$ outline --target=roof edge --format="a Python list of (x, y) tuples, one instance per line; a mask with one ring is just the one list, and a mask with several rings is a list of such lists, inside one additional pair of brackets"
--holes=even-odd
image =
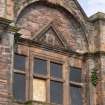
[(98, 12), (89, 17), (89, 20), (93, 22), (97, 21), (98, 20), (105, 20), (105, 13), (101, 12)]
[(77, 6), (80, 10), (84, 17), (88, 20), (88, 17), (84, 10), (78, 1), (79, 0), (73, 0)]

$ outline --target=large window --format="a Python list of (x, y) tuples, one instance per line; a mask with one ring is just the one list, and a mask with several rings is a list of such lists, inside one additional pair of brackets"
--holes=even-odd
[[(52, 104), (53, 103), (61, 105), (63, 105), (63, 84), (62, 80), (63, 82), (62, 71), (62, 64), (57, 63), (41, 59), (36, 58), (34, 59), (33, 72), (33, 92), (34, 90), (33, 95), (33, 99), (37, 101), (41, 101), (45, 102), (45, 101), (49, 100)], [(47, 96), (50, 96), (50, 98), (48, 99)]]
[(82, 92), (81, 83), (81, 69), (73, 67), (70, 67), (69, 78), (70, 83), (69, 81), (70, 85), (69, 83), (70, 88), (69, 86), (70, 90), (68, 91), (70, 91), (70, 95), (71, 105), (83, 105), (83, 104), (82, 100), (83, 102), (82, 98), (82, 94), (81, 90)]
[(15, 54), (14, 59), (14, 74), (13, 89), (13, 94), (16, 100), (21, 101), (25, 101), (26, 97), (25, 92), (26, 94), (26, 86), (25, 73), (25, 69), (26, 57), (21, 55)]
[[(31, 100), (35, 101), (51, 103), (57, 105), (83, 105), (82, 92), (82, 83), (81, 78), (82, 70), (79, 68), (74, 67), (70, 67), (70, 71), (68, 68), (69, 68), (68, 62), (65, 63), (64, 61), (52, 59), (46, 57), (34, 56), (34, 55), (28, 58), (28, 55), (27, 57), (22, 55), (16, 54), (15, 53), (14, 60), (14, 73), (13, 78), (14, 76), (13, 87), (13, 92), (14, 98), (18, 101), (22, 101)], [(28, 66), (27, 68), (27, 64), (29, 64)]]

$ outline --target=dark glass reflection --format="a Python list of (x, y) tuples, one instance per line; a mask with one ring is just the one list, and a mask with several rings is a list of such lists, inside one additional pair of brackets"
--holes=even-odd
[(82, 100), (81, 92), (81, 88), (73, 85), (70, 86), (70, 91), (71, 101), (71, 105), (83, 105)]
[(62, 65), (60, 64), (55, 63), (51, 62), (50, 65), (50, 75), (55, 78), (62, 78)]
[(63, 105), (63, 87), (62, 83), (58, 82), (51, 81), (50, 88), (50, 97), (51, 103), (53, 103)]
[(21, 101), (25, 101), (25, 85), (26, 87), (25, 79), (25, 75), (14, 73), (14, 77), (13, 88), (13, 93), (16, 100)]
[(47, 61), (45, 60), (35, 58), (34, 61), (34, 73), (39, 74), (46, 75), (47, 73)]
[(73, 67), (70, 68), (70, 72), (69, 77), (70, 75), (69, 80), (72, 81), (77, 82), (81, 82), (81, 69)]
[(25, 70), (25, 64), (26, 60), (25, 56), (15, 54), (14, 59), (14, 68), (18, 70)]

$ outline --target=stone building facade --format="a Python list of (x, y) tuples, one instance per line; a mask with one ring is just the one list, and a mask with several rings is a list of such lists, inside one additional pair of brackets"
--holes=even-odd
[(105, 14), (100, 12), (88, 18), (79, 4), (76, 0), (0, 0), (0, 62), (0, 105), (105, 105), (105, 43)]

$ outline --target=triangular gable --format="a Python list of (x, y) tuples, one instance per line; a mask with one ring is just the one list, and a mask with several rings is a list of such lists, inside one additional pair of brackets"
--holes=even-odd
[(46, 44), (52, 46), (60, 47), (65, 48), (67, 48), (67, 44), (65, 39), (62, 35), (54, 26), (52, 22), (49, 23), (40, 30), (36, 35), (32, 37), (32, 41), (33, 40), (37, 42), (42, 44)]

